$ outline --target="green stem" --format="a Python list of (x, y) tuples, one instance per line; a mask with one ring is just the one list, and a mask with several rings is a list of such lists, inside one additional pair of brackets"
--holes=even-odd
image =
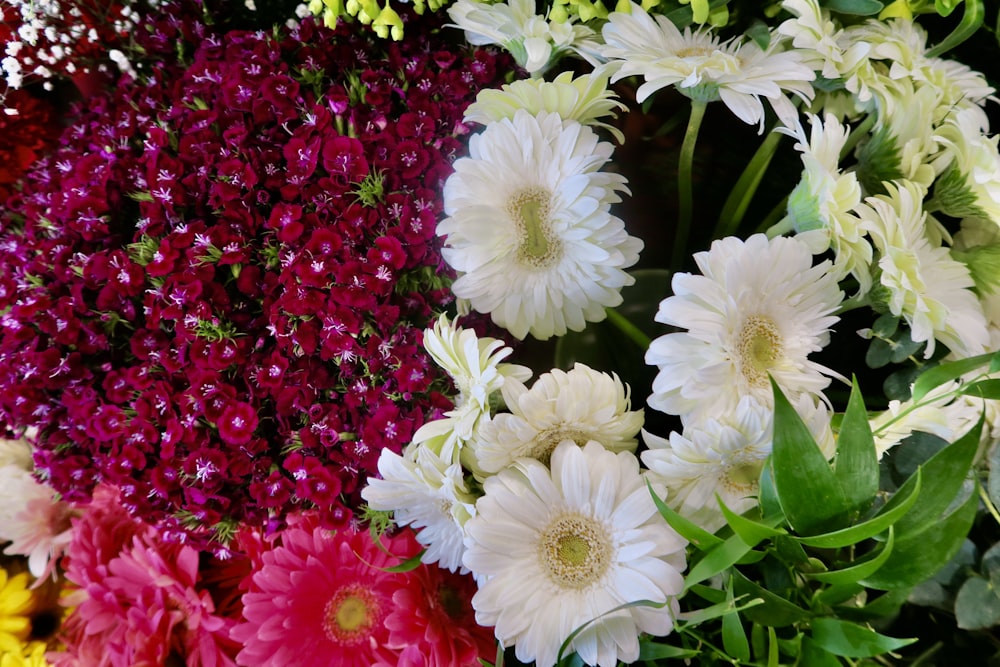
[(868, 136), (877, 119), (877, 114), (871, 113), (855, 128), (851, 131), (839, 155), (841, 161), (851, 153), (862, 137)]
[(979, 491), (980, 498), (989, 512), (991, 514), (998, 524), (1000, 524), (1000, 514), (991, 499), (986, 489), (981, 484), (977, 484)]
[(742, 221), (748, 207), (754, 196), (783, 136), (781, 133), (772, 131), (760, 145), (741, 175), (725, 203), (716, 226), (714, 238), (721, 238), (735, 234)]
[(608, 322), (618, 329), (634, 342), (643, 350), (648, 349), (652, 339), (648, 336), (629, 320), (613, 309), (609, 308), (606, 311)]
[(787, 215), (770, 227), (765, 232), (768, 238), (771, 239), (784, 234), (790, 231), (794, 228), (794, 219), (790, 216)]
[(688, 242), (693, 214), (693, 157), (698, 134), (707, 106), (707, 101), (692, 100), (691, 111), (680, 154), (678, 175), (679, 197), (679, 207), (678, 218), (671, 263), (671, 268), (675, 272), (681, 268), (685, 258), (689, 253)]
[(870, 302), (866, 295), (862, 295), (858, 295), (844, 300), (836, 312), (837, 315), (841, 315), (852, 310), (870, 305)]

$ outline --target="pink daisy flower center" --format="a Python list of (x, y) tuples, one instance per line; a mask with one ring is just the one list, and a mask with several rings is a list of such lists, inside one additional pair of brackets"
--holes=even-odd
[(356, 645), (366, 640), (380, 619), (380, 606), (374, 594), (365, 586), (356, 583), (339, 588), (327, 603), (324, 610), (325, 621), (324, 628), (327, 637), (336, 644), (344, 646)]

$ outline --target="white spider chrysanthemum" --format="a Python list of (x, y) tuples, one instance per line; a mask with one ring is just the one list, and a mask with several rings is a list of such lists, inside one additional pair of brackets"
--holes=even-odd
[(645, 81), (635, 92), (639, 103), (661, 88), (673, 86), (688, 97), (705, 102), (721, 99), (736, 116), (748, 124), (757, 124), (763, 130), (765, 112), (761, 98), (766, 98), (782, 122), (787, 125), (794, 124), (797, 114), (794, 104), (785, 95), (789, 91), (808, 101), (812, 99), (815, 74), (795, 51), (780, 51), (779, 39), (772, 40), (772, 46), (764, 51), (752, 41), (721, 41), (707, 30), (691, 31), (689, 27), (683, 33), (664, 15), (652, 17), (634, 2), (630, 13), (615, 12), (610, 14), (602, 32), (606, 43), (600, 52), (611, 64), (619, 66), (611, 81), (635, 75), (643, 76)]
[(810, 115), (811, 133), (809, 139), (799, 132), (791, 133), (800, 140), (794, 147), (802, 153), (803, 171), (800, 183), (789, 196), (788, 211), (793, 220), (799, 239), (806, 242), (814, 254), (820, 254), (831, 248), (834, 252), (834, 271), (840, 276), (851, 274), (859, 281), (859, 294), (866, 294), (871, 286), (870, 266), (873, 256), (871, 244), (866, 238), (867, 232), (861, 221), (850, 213), (861, 201), (862, 192), (856, 174), (839, 170), (840, 154), (847, 140), (849, 130), (830, 114), (822, 121), (816, 116)]
[(478, 439), (469, 446), (475, 459), (474, 470), (484, 473), (496, 473), (522, 457), (537, 459), (547, 464), (553, 450), (564, 440), (571, 440), (582, 446), (590, 441), (596, 441), (611, 451), (634, 451), (638, 443), (636, 437), (643, 423), (643, 410), (631, 411), (629, 392), (617, 376), (599, 372), (577, 362), (573, 369), (567, 372), (557, 369), (538, 377), (529, 391), (522, 383), (512, 382), (504, 385), (502, 392), (510, 413), (500, 413), (482, 424)]
[[(726, 523), (716, 498), (716, 493), (729, 509), (740, 515), (757, 505), (758, 484), (764, 463), (772, 451), (773, 437), (773, 410), (753, 398), (743, 397), (733, 412), (686, 425), (682, 433), (672, 432), (668, 440), (643, 431), (643, 439), (649, 448), (642, 453), (642, 461), (650, 471), (650, 477), (663, 483), (667, 489), (667, 502), (675, 511), (713, 533)], [(828, 411), (824, 404), (803, 393), (795, 403), (796, 410), (806, 423), (827, 459), (835, 452)]]
[(40, 579), (54, 572), (56, 563), (71, 541), (72, 531), (70, 521), (73, 511), (68, 504), (60, 501), (52, 489), (38, 482), (31, 473), (15, 463), (0, 467), (0, 543), (9, 542), (3, 554), (27, 556), (29, 570), (35, 578)]
[(531, 376), (531, 370), (523, 366), (501, 362), (514, 351), (500, 340), (488, 337), (478, 338), (475, 332), (455, 325), (443, 314), (433, 327), (425, 330), (423, 342), (425, 348), (436, 363), (451, 376), (459, 393), (455, 400), (455, 409), (447, 414), (452, 418), (456, 436), (461, 442), (471, 438), (481, 417), (490, 411), (490, 396), (502, 387), (507, 377), (525, 381)]
[(533, 74), (543, 72), (565, 52), (572, 51), (586, 56), (593, 51), (595, 33), (591, 28), (568, 21), (550, 22), (543, 16), (535, 14), (535, 4), (533, 0), (514, 0), (492, 4), (475, 0), (457, 0), (447, 10), (454, 26), (464, 30), (469, 43), (478, 46), (493, 44), (502, 46), (509, 51), (521, 67)]
[(770, 240), (758, 233), (744, 241), (731, 236), (714, 242), (709, 251), (694, 254), (702, 275), (676, 273), (672, 281), (673, 295), (661, 302), (656, 320), (688, 331), (668, 334), (653, 340), (646, 354), (646, 363), (660, 367), (647, 403), (655, 409), (681, 416), (685, 423), (702, 415), (732, 412), (743, 396), (753, 396), (769, 407), (773, 399), (769, 374), (793, 401), (802, 392), (817, 395), (830, 383), (826, 376), (836, 373), (808, 359), (808, 355), (823, 348), (829, 340), (829, 329), (839, 318), (832, 314), (844, 300), (829, 261), (812, 266), (813, 256), (806, 244), (793, 238), (780, 237)]
[(613, 150), (611, 143), (602, 142), (590, 128), (552, 113), (531, 114), (520, 109), (513, 117), (494, 122), (470, 140), (470, 156), (458, 160), (444, 188), (444, 206), (447, 217), (437, 226), (437, 234), (446, 237), (442, 256), (460, 275), (451, 288), (457, 297), (469, 300), (475, 310), (489, 315), (519, 339), (530, 333), (540, 339), (584, 329), (586, 323), (604, 320), (607, 308), (621, 304), (621, 288), (635, 281), (624, 269), (636, 263), (643, 241), (628, 235), (622, 221), (610, 213), (610, 205), (621, 200), (618, 193), (627, 190), (623, 176), (598, 170), (607, 163)]
[[(472, 601), (478, 624), (493, 627), (502, 645), (515, 647), (517, 659), (544, 667), (554, 666), (560, 646), (576, 628), (591, 621), (569, 644), (568, 652), (576, 651), (586, 664), (610, 667), (637, 660), (639, 652), (638, 636), (643, 632), (662, 637), (670, 632), (679, 609), (675, 598), (682, 592), (685, 541), (658, 515), (635, 456), (627, 452), (611, 453), (596, 442), (582, 447), (565, 441), (552, 454), (551, 471), (539, 462), (526, 459), (485, 481), (485, 494), (477, 504), (478, 514), (465, 525), (468, 536), (464, 564), (480, 578), (480, 586)], [(662, 608), (638, 606), (607, 612), (639, 599), (666, 604)], [(654, 490), (662, 495), (662, 488), (654, 483)]]
[(950, 160), (934, 189), (934, 200), (946, 214), (956, 217), (985, 216), (1000, 226), (1000, 151), (998, 147), (999, 135), (989, 136), (982, 131), (977, 111), (973, 109), (963, 109), (952, 114), (935, 133), (935, 139), (944, 147), (946, 155)]
[(869, 224), (872, 237), (880, 256), (878, 260), (878, 278), (887, 295), (887, 305), (892, 314), (903, 317), (909, 324), (912, 341), (926, 342), (925, 359), (933, 355), (936, 339), (960, 356), (972, 356), (984, 352), (989, 341), (985, 317), (981, 306), (971, 288), (974, 284), (968, 267), (951, 258), (947, 248), (932, 245), (926, 236), (927, 214), (922, 208), (923, 192), (919, 186), (908, 181), (900, 181), (894, 184), (886, 183), (888, 194), (868, 198), (857, 209), (858, 215)]
[(400, 526), (410, 525), (415, 529), (417, 541), (427, 548), (420, 559), (425, 563), (438, 563), (440, 567), (455, 571), (462, 568), (465, 533), (462, 526), (475, 514), (475, 499), (466, 486), (460, 465), (442, 460), (427, 448), (417, 447), (405, 456), (398, 455), (386, 448), (382, 450), (378, 463), (380, 479), (369, 479), (368, 484), (362, 491), (362, 497), (372, 509), (380, 511), (393, 511), (395, 523)]
[(513, 118), (518, 110), (522, 109), (534, 115), (544, 112), (557, 113), (564, 119), (577, 121), (585, 125), (594, 125), (608, 130), (619, 143), (624, 143), (624, 136), (621, 131), (611, 125), (597, 120), (626, 108), (608, 88), (608, 75), (596, 71), (589, 74), (573, 78), (572, 72), (562, 72), (552, 81), (537, 79), (525, 79), (503, 85), (501, 89), (483, 89), (477, 95), (476, 101), (467, 108), (464, 120), (485, 125), (506, 118)]

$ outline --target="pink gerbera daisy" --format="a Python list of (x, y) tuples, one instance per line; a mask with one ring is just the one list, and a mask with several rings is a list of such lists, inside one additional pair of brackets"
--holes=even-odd
[[(280, 545), (262, 555), (261, 564), (252, 576), (250, 591), (243, 596), (245, 622), (233, 628), (232, 637), (245, 646), (237, 657), (238, 664), (256, 667), (329, 667), (370, 667), (383, 661), (395, 666), (399, 651), (389, 646), (389, 631), (384, 623), (393, 606), (393, 594), (399, 587), (404, 576), (384, 571), (398, 564), (399, 559), (377, 548), (367, 532), (347, 528), (334, 532), (304, 524), (290, 526), (281, 534)], [(408, 547), (399, 539), (382, 539), (387, 552), (398, 553)]]

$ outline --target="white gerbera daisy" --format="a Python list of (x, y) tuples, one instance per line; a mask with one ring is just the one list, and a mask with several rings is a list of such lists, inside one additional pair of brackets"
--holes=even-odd
[[(686, 425), (682, 433), (671, 432), (669, 441), (644, 431), (643, 438), (649, 448), (642, 453), (642, 461), (650, 471), (650, 477), (663, 483), (668, 488), (667, 502), (675, 511), (713, 533), (726, 523), (716, 498), (716, 493), (728, 507), (739, 515), (757, 505), (758, 483), (765, 461), (771, 453), (773, 444), (773, 409), (750, 397), (743, 397), (733, 412)], [(835, 448), (826, 405), (803, 393), (793, 406), (809, 427), (825, 456), (832, 457)]]
[(461, 274), (451, 288), (458, 298), (468, 299), (475, 310), (486, 313), (520, 339), (530, 333), (540, 339), (583, 329), (587, 322), (604, 320), (606, 308), (621, 304), (620, 290), (635, 280), (623, 270), (636, 262), (643, 242), (627, 234), (622, 221), (610, 213), (610, 205), (620, 201), (619, 192), (627, 191), (622, 175), (598, 171), (611, 158), (612, 144), (600, 141), (591, 128), (546, 111), (534, 116), (520, 109), (513, 117), (494, 122), (470, 141), (470, 157), (459, 159), (443, 190), (446, 218), (438, 225), (437, 234), (446, 237), (442, 253), (446, 261)]
[(635, 437), (643, 425), (643, 410), (631, 411), (629, 392), (617, 376), (598, 372), (578, 362), (569, 373), (556, 369), (539, 377), (529, 391), (522, 383), (512, 382), (503, 386), (503, 395), (510, 413), (500, 413), (482, 424), (478, 439), (469, 445), (475, 459), (474, 470), (490, 474), (499, 472), (521, 457), (533, 458), (548, 464), (552, 452), (561, 441), (570, 440), (582, 445), (595, 440), (611, 451), (634, 451), (638, 443)]
[(362, 497), (372, 509), (380, 511), (393, 511), (395, 523), (400, 526), (410, 525), (417, 530), (416, 539), (427, 548), (421, 558), (424, 563), (438, 563), (440, 567), (455, 571), (461, 567), (464, 550), (464, 525), (475, 513), (475, 499), (466, 486), (460, 465), (443, 460), (425, 447), (416, 447), (405, 458), (387, 449), (382, 450), (378, 463), (381, 479), (369, 479), (367, 487), (362, 490)]
[(886, 451), (895, 446), (917, 431), (930, 433), (950, 442), (955, 440), (976, 423), (984, 407), (982, 400), (971, 397), (961, 397), (956, 401), (952, 393), (958, 386), (958, 381), (943, 384), (934, 389), (916, 405), (912, 399), (904, 401), (892, 400), (886, 410), (869, 418), (878, 457), (882, 457)]
[(850, 213), (861, 201), (861, 186), (854, 172), (842, 172), (839, 167), (840, 155), (848, 136), (848, 129), (829, 113), (823, 122), (818, 116), (810, 115), (811, 134), (808, 140), (801, 131), (788, 132), (800, 140), (794, 147), (802, 152), (803, 171), (800, 183), (789, 196), (788, 211), (800, 239), (806, 242), (814, 254), (820, 254), (832, 248), (835, 256), (833, 267), (838, 276), (853, 275), (859, 280), (859, 294), (866, 294), (871, 286), (870, 266), (873, 255), (871, 244), (866, 238), (867, 232), (861, 221)]
[[(515, 645), (517, 659), (544, 667), (554, 666), (560, 645), (581, 625), (593, 621), (568, 644), (587, 664), (608, 667), (638, 659), (640, 632), (662, 637), (670, 632), (679, 609), (675, 598), (683, 591), (684, 540), (658, 515), (635, 456), (628, 452), (612, 453), (593, 441), (582, 448), (568, 441), (557, 447), (551, 458), (551, 471), (539, 462), (526, 459), (485, 481), (485, 496), (477, 503), (478, 515), (465, 524), (468, 536), (464, 564), (482, 579), (473, 600), (478, 624), (495, 627), (496, 636), (504, 646)], [(607, 614), (613, 609), (641, 599), (667, 604), (661, 608), (637, 606)]]
[(518, 109), (523, 109), (534, 115), (544, 111), (557, 113), (564, 119), (577, 121), (582, 124), (599, 126), (609, 131), (619, 143), (624, 143), (624, 136), (619, 129), (597, 120), (626, 108), (608, 88), (608, 75), (599, 70), (573, 79), (572, 72), (561, 72), (552, 82), (539, 79), (526, 79), (503, 85), (501, 89), (483, 89), (477, 95), (476, 101), (466, 109), (464, 120), (485, 125), (506, 118), (513, 118)]
[(448, 9), (448, 15), (454, 22), (453, 26), (464, 30), (469, 43), (477, 46), (497, 44), (508, 50), (520, 66), (532, 74), (541, 74), (559, 59), (564, 52), (571, 51), (587, 56), (594, 49), (594, 30), (570, 21), (550, 22), (543, 16), (535, 14), (535, 4), (533, 0), (511, 0), (492, 4), (475, 0), (457, 0)]
[(630, 13), (615, 12), (610, 14), (602, 32), (606, 43), (600, 53), (619, 68), (612, 81), (635, 75), (642, 75), (646, 81), (636, 90), (636, 100), (641, 102), (661, 88), (674, 85), (678, 91), (693, 99), (705, 102), (721, 99), (736, 116), (748, 124), (758, 124), (762, 132), (765, 115), (761, 97), (766, 98), (783, 123), (792, 126), (798, 114), (785, 92), (791, 92), (808, 101), (814, 96), (811, 82), (816, 76), (795, 51), (780, 51), (780, 39), (774, 39), (770, 48), (763, 50), (752, 41), (721, 41), (707, 30), (692, 31), (688, 28), (682, 33), (666, 16), (658, 15), (654, 18), (633, 2)]
[(648, 404), (655, 409), (682, 416), (684, 423), (701, 415), (722, 414), (735, 410), (741, 398), (749, 395), (770, 406), (773, 400), (769, 374), (792, 400), (802, 393), (818, 395), (827, 385), (834, 372), (808, 359), (808, 355), (823, 348), (829, 340), (829, 329), (839, 318), (833, 314), (844, 298), (828, 260), (812, 267), (812, 255), (807, 245), (793, 238), (780, 237), (770, 240), (760, 233), (744, 241), (732, 236), (713, 242), (710, 250), (693, 256), (703, 275), (676, 273), (672, 281), (673, 295), (662, 301), (655, 320), (689, 330), (655, 338), (646, 354), (646, 363), (660, 367)]
[(989, 341), (985, 315), (972, 289), (974, 283), (967, 267), (950, 256), (947, 248), (932, 245), (925, 232), (928, 216), (922, 207), (923, 191), (918, 185), (904, 180), (894, 184), (886, 183), (888, 194), (868, 198), (857, 209), (858, 215), (870, 225), (871, 235), (880, 254), (878, 261), (879, 281), (887, 293), (886, 301), (890, 312), (905, 319), (910, 327), (912, 341), (927, 343), (925, 358), (932, 356), (937, 339), (959, 356), (972, 356), (984, 352)]
[(796, 16), (784, 22), (776, 28), (778, 33), (791, 38), (793, 46), (802, 56), (804, 63), (820, 73), (826, 79), (835, 80), (851, 73), (867, 55), (871, 46), (864, 42), (845, 42), (843, 30), (833, 23), (828, 12), (820, 7), (819, 0), (784, 0), (781, 7)]

